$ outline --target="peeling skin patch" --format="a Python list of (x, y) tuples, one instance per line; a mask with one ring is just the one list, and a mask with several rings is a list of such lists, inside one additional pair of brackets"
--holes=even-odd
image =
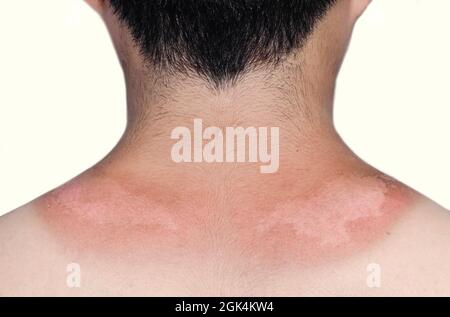
[(292, 208), (292, 202), (285, 203), (278, 206), (279, 211), (273, 213), (265, 219), (261, 220), (258, 229), (261, 232), (267, 231), (276, 226), (281, 225), (290, 225), (296, 234), (320, 240), (319, 244), (323, 246), (335, 247), (350, 240), (350, 233), (347, 227), (348, 222), (360, 220), (366, 220), (374, 217), (378, 217), (383, 214), (382, 207), (385, 201), (385, 197), (387, 189), (385, 184), (379, 181), (370, 179), (362, 183), (356, 183), (350, 180), (338, 181), (328, 183), (310, 198), (303, 202), (299, 202), (294, 210)]
[(332, 258), (340, 255), (353, 254), (382, 238), (383, 235), (408, 206), (410, 202), (411, 193), (401, 185), (386, 177), (374, 177), (343, 177), (326, 183), (307, 197), (278, 204), (272, 212), (258, 222), (256, 233), (252, 238), (267, 242), (264, 257), (277, 261), (282, 261), (288, 256), (294, 257), (297, 263), (304, 262), (310, 262), (320, 259)]
[[(89, 186), (82, 186), (76, 183), (70, 183), (62, 188), (54, 191), (48, 201), (48, 203), (53, 203), (61, 207), (61, 211), (75, 215), (81, 220), (102, 226), (119, 224), (125, 226), (129, 226), (144, 225), (150, 227), (162, 227), (166, 230), (173, 231), (177, 229), (177, 226), (170, 215), (162, 212), (163, 207), (154, 204), (150, 207), (147, 199), (143, 196), (132, 194), (123, 189), (119, 184), (113, 183), (108, 184), (102, 191), (102, 183), (90, 184), (86, 184)], [(96, 188), (91, 188), (92, 184)], [(95, 196), (91, 195), (95, 192)]]
[(171, 207), (171, 201), (178, 199), (174, 197), (164, 197), (155, 193), (151, 193), (144, 190), (133, 189), (117, 180), (100, 177), (76, 179), (49, 193), (39, 203), (39, 214), (44, 221), (64, 242), (72, 247), (85, 251), (106, 252), (123, 248), (127, 249), (138, 241), (142, 244), (147, 241), (155, 246), (164, 242), (173, 241), (174, 234), (180, 230), (179, 226), (174, 217), (173, 213), (167, 212)]

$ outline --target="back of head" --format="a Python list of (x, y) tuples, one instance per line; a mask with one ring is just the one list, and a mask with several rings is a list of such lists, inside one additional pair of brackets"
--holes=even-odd
[(193, 72), (217, 86), (234, 80), (245, 73), (261, 66), (275, 65), (290, 53), (304, 45), (317, 23), (337, 0), (151, 0), (108, 0), (113, 11), (128, 28), (145, 60), (163, 71), (188, 73)]

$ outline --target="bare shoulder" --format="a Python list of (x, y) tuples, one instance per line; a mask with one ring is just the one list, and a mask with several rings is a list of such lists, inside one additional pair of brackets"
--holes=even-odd
[(10, 247), (18, 244), (23, 243), (31, 238), (34, 240), (32, 236), (33, 231), (32, 229), (35, 223), (33, 215), (31, 203), (30, 203), (8, 213), (1, 217), (0, 218), (0, 249), (1, 251), (0, 256), (5, 256)]
[(372, 262), (379, 264), (383, 271), (383, 281), (384, 287), (380, 291), (382, 295), (441, 296), (450, 296), (450, 212), (428, 199), (421, 197), (410, 209), (402, 219), (386, 233), (386, 239), (369, 256)]
[[(1, 217), (0, 218), (0, 296), (26, 296), (43, 295), (34, 291), (46, 289), (49, 276), (50, 268), (58, 267), (59, 256), (54, 247), (52, 246), (53, 242), (49, 237), (45, 230), (36, 219), (32, 204), (30, 203), (11, 212)], [(60, 269), (62, 279), (64, 276), (64, 268)], [(31, 289), (30, 284), (31, 282), (33, 286)]]
[[(429, 199), (422, 197), (412, 206), (410, 212), (399, 223), (397, 227), (397, 232), (404, 234), (401, 240), (405, 243), (409, 242), (410, 244), (415, 246), (415, 249), (420, 249), (426, 255), (434, 251), (441, 259), (446, 258), (450, 260), (450, 212)], [(450, 269), (450, 261), (445, 265)]]

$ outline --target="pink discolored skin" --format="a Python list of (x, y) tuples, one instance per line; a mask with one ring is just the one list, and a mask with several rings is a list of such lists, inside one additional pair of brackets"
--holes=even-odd
[(324, 182), (306, 194), (288, 195), (267, 194), (257, 198), (235, 195), (228, 199), (221, 195), (220, 204), (202, 189), (197, 192), (175, 187), (163, 189), (159, 186), (149, 186), (134, 185), (116, 178), (95, 177), (78, 179), (52, 192), (39, 201), (39, 215), (64, 244), (81, 252), (93, 252), (97, 254), (111, 254), (140, 251), (153, 256), (169, 256), (208, 257), (220, 254), (232, 261), (255, 261), (269, 265), (279, 265), (283, 263), (294, 263), (298, 265), (305, 265), (355, 254), (380, 240), (411, 203), (412, 194), (400, 184), (382, 177), (370, 176), (364, 177), (340, 177)]
[(285, 262), (290, 262), (306, 265), (357, 254), (383, 238), (400, 217), (412, 203), (414, 194), (402, 185), (388, 178), (379, 176), (370, 176), (366, 177), (342, 177), (326, 182), (321, 186), (304, 197), (283, 201), (278, 204), (257, 221), (256, 229), (247, 238), (249, 244), (254, 243), (250, 249), (257, 249), (257, 244), (250, 241), (264, 241), (264, 246), (261, 250), (260, 256), (274, 264)]
[[(65, 245), (82, 252), (109, 253), (121, 252), (125, 250), (131, 251), (140, 249), (142, 245), (150, 243), (151, 247), (173, 243), (177, 233), (181, 230), (172, 213), (166, 212), (171, 208), (170, 201), (165, 198), (164, 202), (158, 200), (159, 194), (155, 192), (147, 192), (133, 189), (117, 180), (99, 177), (91, 179), (76, 179), (46, 195), (38, 204), (40, 217)], [(152, 199), (147, 198), (148, 194)]]

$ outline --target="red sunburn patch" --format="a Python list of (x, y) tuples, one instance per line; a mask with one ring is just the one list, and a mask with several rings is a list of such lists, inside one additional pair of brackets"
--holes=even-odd
[[(220, 218), (213, 212), (214, 204), (209, 203), (199, 204), (207, 195), (199, 197), (175, 188), (169, 192), (178, 194), (168, 195), (165, 191), (132, 186), (116, 179), (95, 177), (75, 180), (50, 193), (38, 202), (39, 214), (64, 245), (82, 252), (93, 252), (97, 254), (111, 254), (141, 250), (146, 253), (161, 255), (173, 251), (194, 256), (210, 256), (216, 252), (241, 257), (233, 260), (242, 261), (253, 259), (275, 265), (286, 262), (306, 265), (319, 261), (351, 255), (363, 250), (381, 239), (412, 202), (412, 194), (401, 185), (388, 179), (377, 177), (342, 177), (325, 183), (315, 190), (296, 199), (272, 199), (259, 209), (256, 204), (246, 208), (233, 196), (233, 202), (225, 202), (233, 212)], [(227, 229), (220, 230), (221, 220)], [(188, 201), (189, 205), (178, 203)]]
[(114, 179), (95, 177), (91, 179), (76, 179), (49, 193), (38, 203), (39, 214), (63, 243), (79, 251), (105, 253), (121, 251), (131, 248), (138, 242), (142, 243), (152, 242), (148, 246), (153, 247), (174, 242), (176, 235), (180, 230), (173, 213), (167, 212), (171, 205), (162, 199), (159, 193), (135, 189)]
[(247, 247), (253, 250), (259, 250), (260, 257), (274, 264), (285, 262), (305, 265), (352, 255), (364, 250), (383, 238), (389, 230), (412, 203), (413, 197), (412, 193), (401, 184), (383, 177), (343, 177), (325, 184), (305, 197), (293, 200), (281, 202), (269, 212), (265, 212), (257, 221), (256, 230), (247, 235), (247, 242), (254, 245)]

